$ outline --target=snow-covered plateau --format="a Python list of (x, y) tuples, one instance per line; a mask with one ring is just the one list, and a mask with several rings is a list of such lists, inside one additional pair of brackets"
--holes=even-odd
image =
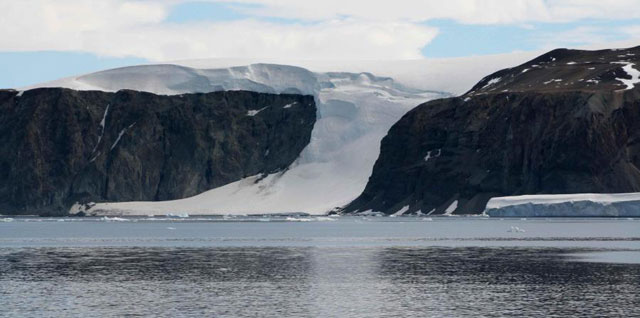
[(580, 194), (529, 195), (500, 197), (491, 198), (487, 204), (484, 214), (495, 217), (640, 217), (640, 193), (597, 194), (591, 193), (582, 193)]

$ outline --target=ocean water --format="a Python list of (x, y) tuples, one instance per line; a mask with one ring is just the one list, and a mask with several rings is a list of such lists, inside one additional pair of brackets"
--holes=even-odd
[(0, 317), (405, 317), (640, 317), (640, 219), (509, 219), (466, 217), (336, 217), (253, 217), (128, 218), (0, 218)]

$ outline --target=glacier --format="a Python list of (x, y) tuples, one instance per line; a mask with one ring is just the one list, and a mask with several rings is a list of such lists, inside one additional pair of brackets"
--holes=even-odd
[(483, 214), (493, 217), (640, 217), (640, 193), (617, 193), (613, 194), (591, 193), (578, 193), (576, 194), (561, 194), (529, 195), (498, 197), (491, 198), (487, 204)]
[(216, 69), (200, 69), (177, 65), (164, 64), (124, 67), (40, 84), (39, 87), (64, 87), (79, 90), (115, 91), (126, 89), (169, 95), (226, 90), (245, 90), (269, 93), (292, 93), (314, 95), (317, 107), (317, 120), (313, 128), (310, 142), (297, 159), (288, 169), (269, 175), (255, 175), (205, 192), (189, 198), (169, 201), (145, 202), (126, 202), (96, 203), (84, 212), (91, 214), (111, 216), (130, 215), (164, 215), (168, 213), (187, 213), (191, 215), (293, 213), (322, 214), (348, 203), (363, 191), (379, 153), (380, 142), (391, 126), (413, 107), (431, 99), (450, 96), (446, 93), (407, 87), (388, 77), (379, 77), (369, 73), (329, 72), (321, 73), (294, 66), (267, 64), (256, 64)]

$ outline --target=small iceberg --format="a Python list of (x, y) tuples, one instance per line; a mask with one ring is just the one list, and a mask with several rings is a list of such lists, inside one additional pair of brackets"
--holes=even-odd
[(520, 228), (517, 226), (511, 226), (509, 230), (508, 231), (508, 232), (517, 233), (525, 233), (526, 231), (524, 229)]
[(293, 222), (307, 222), (312, 221), (312, 219), (306, 218), (302, 218), (288, 217), (284, 220), (286, 221)]
[(100, 219), (100, 220), (108, 222), (124, 222), (128, 221), (127, 219), (116, 217), (109, 217), (105, 216), (101, 218)]
[(189, 214), (187, 213), (176, 214), (172, 213), (168, 213), (167, 212), (166, 217), (183, 218), (188, 218), (189, 216)]
[(336, 218), (330, 217), (315, 217), (315, 220), (318, 221), (336, 221)]

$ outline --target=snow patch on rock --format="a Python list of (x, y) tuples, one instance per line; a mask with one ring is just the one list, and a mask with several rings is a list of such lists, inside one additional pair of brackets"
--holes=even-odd
[(399, 210), (392, 215), (394, 216), (401, 216), (406, 213), (409, 209), (409, 205), (407, 205), (403, 207)]
[(263, 107), (263, 108), (256, 110), (250, 110), (247, 112), (247, 116), (248, 116), (252, 117), (256, 115), (267, 108), (268, 107)]
[(629, 90), (634, 88), (636, 84), (640, 83), (640, 71), (634, 68), (635, 64), (633, 63), (629, 63), (622, 67), (622, 68), (631, 78), (632, 79), (617, 78), (615, 79), (623, 83), (626, 87), (624, 90)]
[(458, 204), (458, 200), (455, 200), (448, 206), (443, 215), (450, 216), (457, 208)]

